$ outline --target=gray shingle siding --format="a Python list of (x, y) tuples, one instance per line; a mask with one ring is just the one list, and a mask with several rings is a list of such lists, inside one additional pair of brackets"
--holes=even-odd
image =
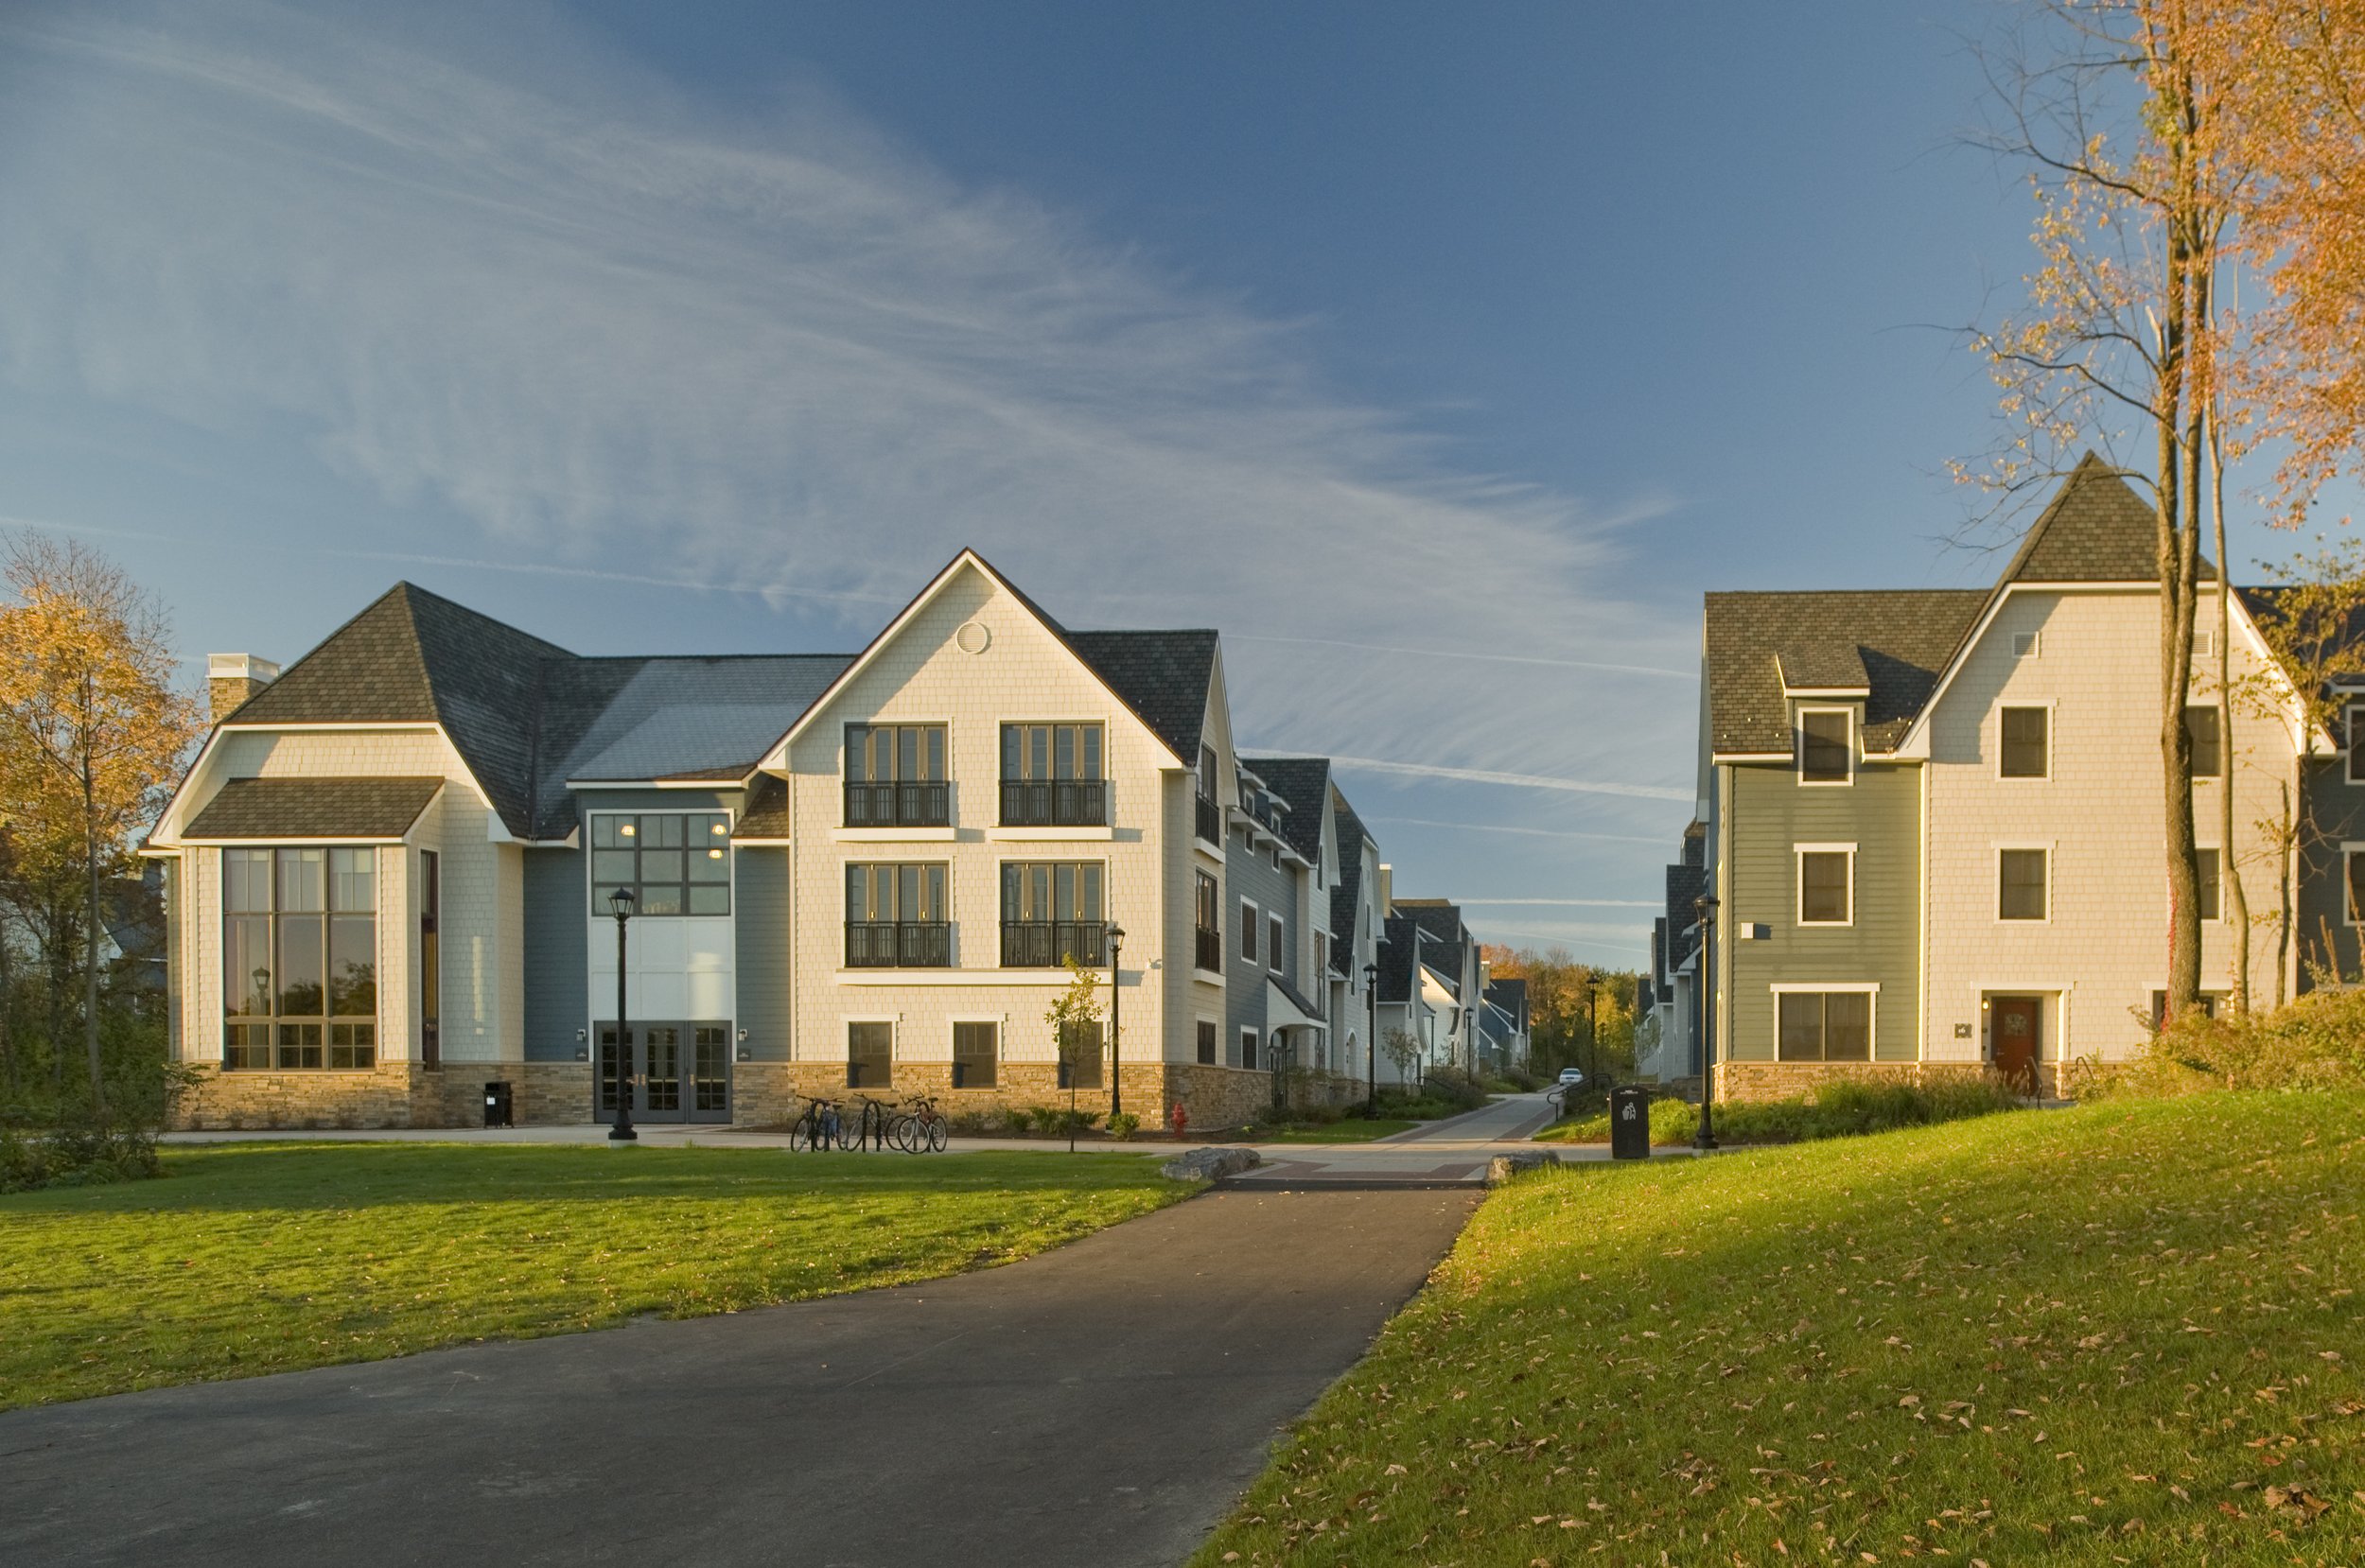
[(735, 876), (737, 1026), (747, 1033), (743, 1048), (752, 1061), (790, 1060), (793, 1007), (790, 961), (791, 931), (789, 852), (783, 848), (747, 848), (737, 851)]
[(587, 893), (586, 859), (581, 850), (535, 848), (523, 856), (524, 1051), (527, 1061), (572, 1062), (581, 1045), (576, 1033), (588, 1027)]
[[(1247, 848), (1244, 833), (1235, 828), (1227, 835), (1226, 872), (1226, 980), (1228, 1037), (1225, 1043), (1225, 1061), (1238, 1067), (1242, 1030), (1253, 1028), (1259, 1034), (1259, 1067), (1268, 1065), (1264, 1039), (1267, 1012), (1267, 983), (1270, 938), (1267, 921), (1271, 914), (1282, 914), (1286, 925), (1284, 975), (1295, 984), (1297, 927), (1293, 871), (1272, 869), (1270, 850)], [(1239, 921), (1242, 899), (1254, 902), (1258, 910), (1259, 960), (1253, 966), (1243, 959)]]

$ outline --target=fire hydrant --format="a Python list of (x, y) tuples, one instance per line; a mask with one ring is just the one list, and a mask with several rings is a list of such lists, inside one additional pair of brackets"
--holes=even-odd
[(1173, 1104), (1169, 1115), (1169, 1124), (1173, 1138), (1179, 1141), (1186, 1137), (1189, 1119), (1183, 1104), (1179, 1101)]

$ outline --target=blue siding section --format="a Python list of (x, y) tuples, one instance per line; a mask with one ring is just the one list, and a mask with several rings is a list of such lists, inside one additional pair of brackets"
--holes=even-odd
[[(1285, 977), (1296, 984), (1297, 926), (1294, 867), (1275, 870), (1267, 850), (1251, 850), (1241, 830), (1228, 834), (1226, 856), (1225, 968), (1227, 1000), (1224, 1059), (1228, 1065), (1240, 1066), (1241, 1031), (1254, 1028), (1259, 1034), (1259, 1069), (1271, 1065), (1265, 1035), (1270, 949), (1269, 921), (1270, 915), (1281, 914), (1285, 923)], [(1253, 901), (1258, 909), (1258, 960), (1252, 965), (1242, 957), (1241, 900)]]
[(742, 848), (735, 853), (735, 926), (738, 1026), (747, 1033), (743, 1048), (751, 1061), (784, 1061), (790, 1059), (792, 1039), (791, 953), (791, 893), (788, 851), (784, 848)]
[(581, 850), (534, 848), (524, 851), (524, 992), (525, 1056), (528, 1061), (573, 1062), (581, 1046), (576, 1031), (587, 1029), (587, 957), (585, 945), (587, 915), (585, 856)]

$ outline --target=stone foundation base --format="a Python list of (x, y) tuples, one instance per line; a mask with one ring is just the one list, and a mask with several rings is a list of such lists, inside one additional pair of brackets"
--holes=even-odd
[(1824, 1086), (1848, 1080), (1918, 1085), (1943, 1078), (1979, 1078), (1987, 1071), (1984, 1062), (1873, 1062), (1837, 1063), (1724, 1061), (1714, 1065), (1717, 1099), (1728, 1101), (1762, 1101), (1808, 1098)]
[[(933, 1094), (951, 1114), (1067, 1106), (1071, 1101), (1053, 1063), (1003, 1062), (997, 1065), (996, 1083), (990, 1088), (953, 1088), (950, 1062), (897, 1062), (889, 1083), (875, 1088), (849, 1089), (843, 1061), (735, 1063), (733, 1123), (744, 1125), (782, 1125), (795, 1119), (812, 1096), (842, 1101), (867, 1092), (886, 1101), (916, 1093)], [(1129, 1061), (1122, 1066), (1122, 1102), (1127, 1112), (1140, 1118), (1145, 1132), (1165, 1128), (1174, 1105), (1183, 1105), (1192, 1129), (1214, 1130), (1241, 1125), (1266, 1115), (1272, 1093), (1270, 1073), (1213, 1066)], [(1106, 1088), (1076, 1090), (1073, 1101), (1077, 1110), (1098, 1117), (1109, 1113), (1112, 1095)]]
[(358, 1071), (223, 1071), (210, 1064), (199, 1064), (200, 1081), (179, 1098), (170, 1122), (175, 1130), (351, 1129), (482, 1127), (485, 1083), (503, 1079), (513, 1086), (513, 1117), (517, 1125), (578, 1124), (591, 1121), (591, 1069), (588, 1063), (502, 1063), (470, 1062), (429, 1070), (413, 1063), (394, 1063)]

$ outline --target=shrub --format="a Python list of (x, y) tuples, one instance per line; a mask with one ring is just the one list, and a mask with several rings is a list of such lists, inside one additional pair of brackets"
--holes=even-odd
[(2115, 1096), (2168, 1097), (2218, 1089), (2342, 1089), (2365, 1086), (2365, 991), (2321, 989), (2276, 1009), (2216, 1020), (2193, 1010), (2156, 1034), (2137, 1058), (2122, 1064), (2069, 1063), (2069, 1086), (2081, 1099)]
[(1025, 1136), (1033, 1126), (1036, 1112), (1029, 1107), (1012, 1106), (1006, 1111), (1006, 1119), (1010, 1131), (1017, 1136)]
[(69, 1120), (44, 1135), (0, 1126), (0, 1193), (51, 1186), (96, 1185), (161, 1176), (155, 1131), (149, 1126), (86, 1116)]
[(1130, 1140), (1141, 1125), (1141, 1118), (1133, 1113), (1120, 1113), (1110, 1114), (1105, 1123), (1106, 1129), (1112, 1138), (1121, 1141)]
[[(1861, 1135), (2015, 1109), (2021, 1103), (2012, 1088), (1992, 1077), (1958, 1077), (1915, 1084), (1847, 1077), (1824, 1086), (1813, 1098), (1717, 1103), (1712, 1124), (1719, 1142), (1786, 1142)], [(1689, 1143), (1696, 1137), (1700, 1107), (1686, 1100), (1655, 1097), (1650, 1108), (1652, 1140), (1655, 1144)], [(1611, 1131), (1605, 1105), (1589, 1106), (1580, 1118), (1556, 1124), (1538, 1137), (1550, 1141), (1607, 1141)]]

